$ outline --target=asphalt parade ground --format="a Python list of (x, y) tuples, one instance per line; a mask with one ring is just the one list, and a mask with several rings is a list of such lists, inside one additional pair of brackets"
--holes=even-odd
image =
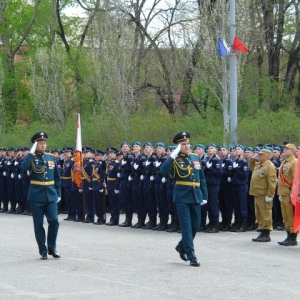
[[(190, 267), (188, 262), (182, 261), (174, 249), (181, 234), (138, 229), (102, 226), (64, 221), (65, 214), (59, 215), (60, 223), (57, 245), (61, 258), (56, 260), (51, 256), (45, 261), (40, 260), (33, 230), (32, 218), (28, 216), (0, 214), (0, 300), (68, 299), (110, 300), (119, 299), (143, 300), (186, 299), (300, 299), (299, 279), (300, 275), (300, 246), (290, 247), (279, 246), (276, 242), (285, 239), (285, 232), (274, 231), (271, 233), (272, 243), (255, 243), (250, 240), (258, 235), (256, 231), (241, 233), (220, 232), (216, 234), (198, 233), (194, 241), (196, 252), (202, 267)], [(122, 222), (125, 215), (121, 215)]]

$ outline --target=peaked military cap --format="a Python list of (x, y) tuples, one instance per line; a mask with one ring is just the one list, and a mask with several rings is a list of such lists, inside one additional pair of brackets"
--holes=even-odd
[(270, 158), (272, 157), (272, 152), (269, 150), (265, 148), (263, 150), (262, 148), (258, 154), (263, 155), (265, 155)]
[(104, 151), (98, 150), (94, 150), (94, 154), (97, 155), (103, 155), (106, 153)]
[(7, 149), (3, 147), (1, 147), (0, 150), (5, 151), (7, 151)]
[(290, 143), (289, 143), (285, 145), (284, 148), (288, 148), (294, 151), (295, 152), (297, 152), (297, 149), (295, 145)]
[(119, 151), (119, 152), (116, 153), (117, 156), (122, 155), (123, 155), (123, 153)]
[(41, 141), (45, 140), (43, 141), (47, 140), (48, 136), (47, 133), (43, 132), (38, 132), (32, 136), (31, 141), (33, 144), (36, 141)]
[(22, 147), (17, 147), (19, 148), (15, 148), (14, 151), (17, 152), (22, 151)]
[(190, 133), (188, 132), (179, 132), (178, 135), (177, 133), (173, 139), (173, 143), (177, 144), (178, 143), (184, 141), (185, 141), (190, 138)]
[(108, 147), (107, 150), (107, 152), (112, 152), (117, 153), (118, 151), (116, 148), (112, 147)]
[(55, 148), (53, 148), (52, 150), (51, 148), (51, 153), (56, 153), (54, 152), (59, 153), (59, 150)]
[(14, 147), (10, 147), (6, 150), (9, 151), (15, 151), (15, 148)]
[(63, 151), (64, 149), (64, 152), (73, 152), (73, 148), (71, 147), (64, 147)]
[(28, 147), (22, 147), (22, 151), (29, 151), (31, 149)]
[(83, 147), (82, 150), (84, 152), (93, 152), (93, 149), (90, 147)]

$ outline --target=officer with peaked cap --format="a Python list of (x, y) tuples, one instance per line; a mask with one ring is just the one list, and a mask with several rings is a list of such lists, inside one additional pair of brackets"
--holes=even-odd
[(207, 199), (207, 191), (205, 177), (201, 166), (201, 162), (198, 155), (191, 153), (189, 141), (190, 135), (188, 132), (180, 132), (174, 137), (173, 141), (177, 146), (168, 159), (161, 166), (160, 171), (163, 176), (169, 175), (174, 178), (175, 185), (173, 195), (173, 200), (176, 204), (181, 226), (182, 239), (179, 242), (175, 249), (180, 254), (180, 258), (185, 261), (189, 260), (191, 266), (199, 267), (200, 265), (195, 254), (193, 240), (200, 225), (201, 211), (201, 203), (203, 199)]
[[(56, 250), (56, 242), (59, 225), (57, 213), (57, 202), (59, 202), (61, 198), (61, 179), (54, 155), (45, 153), (46, 148), (47, 134), (44, 132), (38, 132), (33, 136), (31, 140), (34, 144), (29, 152), (26, 156), (21, 165), (21, 169), (26, 172), (30, 170), (30, 185), (28, 191), (28, 201), (30, 201), (32, 212), (36, 240), (38, 244), (40, 256), (43, 260), (47, 259), (47, 252), (55, 258), (59, 258), (60, 256)], [(43, 225), (44, 216), (46, 216), (48, 222), (47, 247), (46, 244), (46, 237)]]
[(1, 212), (5, 212), (8, 210), (8, 206), (6, 202), (7, 200), (7, 189), (6, 176), (4, 176), (4, 172), (6, 171), (7, 165), (8, 160), (6, 154), (6, 148), (1, 147), (0, 150), (0, 205), (2, 202), (3, 206), (1, 210), (0, 211)]

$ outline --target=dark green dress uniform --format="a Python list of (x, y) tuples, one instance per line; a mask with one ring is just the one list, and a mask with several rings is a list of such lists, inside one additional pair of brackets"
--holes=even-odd
[[(193, 240), (200, 225), (201, 219), (201, 203), (203, 200), (207, 200), (207, 188), (204, 174), (199, 156), (193, 153), (185, 154), (180, 152), (176, 158), (169, 157), (161, 166), (160, 173), (164, 176), (169, 174), (174, 180), (173, 202), (176, 204), (181, 227), (182, 238), (179, 242), (177, 248), (184, 250), (188, 259), (191, 260), (196, 257), (194, 249)], [(173, 141), (176, 142), (176, 136)]]
[[(30, 171), (30, 185), (28, 189), (28, 200), (31, 206), (36, 240), (38, 244), (40, 255), (47, 254), (46, 239), (45, 231), (43, 225), (44, 216), (46, 216), (48, 224), (47, 245), (49, 254), (54, 251), (56, 251), (56, 241), (59, 225), (57, 211), (57, 204), (58, 200), (61, 196), (61, 179), (55, 157), (51, 154), (36, 152), (34, 154), (28, 153), (21, 165), (21, 169), (25, 172)], [(33, 136), (32, 141), (33, 142), (37, 140), (45, 140), (47, 137), (46, 133), (41, 132)]]

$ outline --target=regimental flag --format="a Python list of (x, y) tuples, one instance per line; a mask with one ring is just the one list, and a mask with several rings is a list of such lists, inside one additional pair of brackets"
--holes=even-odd
[(232, 50), (240, 51), (241, 52), (246, 53), (248, 52), (248, 48), (236, 37), (235, 36), (234, 41), (232, 46)]
[(73, 180), (76, 184), (78, 188), (82, 188), (82, 186), (81, 171), (83, 166), (82, 153), (82, 145), (81, 132), (80, 113), (78, 113), (77, 124), (76, 139), (76, 143), (74, 161), (75, 161), (74, 165)]
[(217, 46), (217, 52), (221, 57), (225, 57), (229, 54), (230, 50), (225, 41), (223, 39), (223, 41), (219, 38), (218, 37)]
[(298, 233), (298, 232), (300, 229), (300, 157), (297, 162), (297, 164), (294, 178), (293, 182), (292, 191), (291, 201), (295, 208), (294, 217), (294, 233)]

